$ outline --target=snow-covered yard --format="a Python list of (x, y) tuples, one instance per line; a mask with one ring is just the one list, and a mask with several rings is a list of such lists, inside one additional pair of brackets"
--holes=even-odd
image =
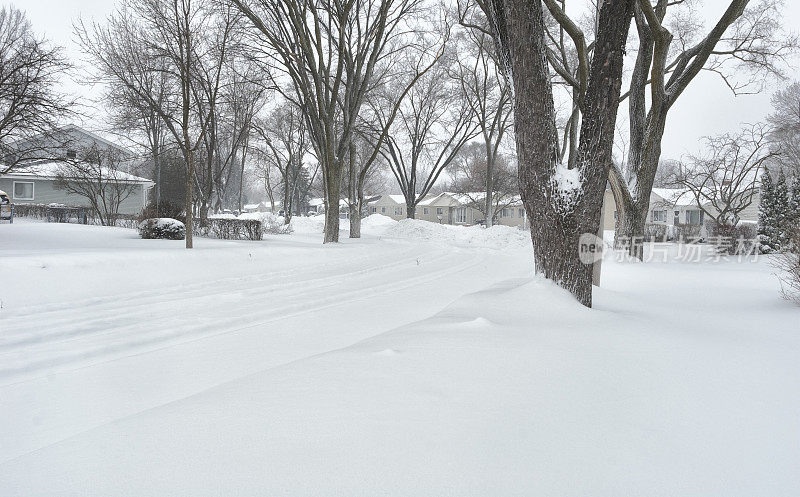
[(0, 226), (0, 495), (253, 495), (792, 496), (800, 494), (800, 311), (779, 298), (777, 282), (764, 258), (756, 262), (604, 264), (603, 287), (595, 292), (595, 310), (584, 309), (557, 287), (532, 275), (529, 237), (510, 228), (465, 229), (372, 217), (364, 222), (365, 239), (322, 247), (320, 219), (298, 219), (295, 233), (252, 243), (195, 239), (196, 249), (187, 253), (180, 241), (140, 240), (132, 230), (74, 225), (23, 223)]

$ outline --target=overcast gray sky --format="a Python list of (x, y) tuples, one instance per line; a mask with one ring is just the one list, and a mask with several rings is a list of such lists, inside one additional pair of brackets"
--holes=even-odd
[[(734, 97), (717, 75), (703, 72), (690, 86), (671, 112), (664, 140), (664, 158), (678, 159), (683, 154), (697, 151), (699, 137), (734, 129), (742, 122), (755, 122), (763, 118), (770, 110), (770, 96), (777, 86), (772, 81), (764, 93), (757, 95), (746, 95)], [(52, 41), (65, 47), (72, 58), (81, 58), (73, 39), (72, 30), (73, 21), (81, 17), (87, 21), (94, 19), (101, 21), (114, 9), (115, 0), (31, 0), (13, 3), (26, 11), (37, 33), (43, 34)], [(785, 9), (785, 26), (794, 31), (800, 30), (800, 1), (788, 0)], [(701, 12), (707, 20), (707, 26), (711, 24), (713, 17), (722, 13), (728, 4), (728, 0), (704, 0)], [(76, 92), (86, 93), (90, 90), (71, 84)], [(798, 71), (790, 70), (790, 75)]]

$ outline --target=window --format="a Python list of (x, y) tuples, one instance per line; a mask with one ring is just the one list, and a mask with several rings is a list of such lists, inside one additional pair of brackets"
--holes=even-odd
[(460, 223), (466, 223), (466, 219), (467, 217), (466, 213), (467, 209), (464, 207), (460, 208), (456, 208), (455, 211), (455, 222)]
[(437, 208), (436, 210), (437, 215), (442, 215), (443, 213), (443, 208)]
[(402, 215), (402, 208), (400, 207), (395, 207), (394, 212), (394, 214), (398, 216)]
[(372, 207), (371, 210), (372, 213), (376, 213), (377, 212), (377, 208), (376, 207)]
[(680, 216), (680, 211), (676, 210), (674, 213), (673, 224), (675, 225), (679, 225), (680, 223), (679, 214)]
[(386, 208), (385, 207), (381, 207), (381, 212), (385, 214), (386, 210)]
[(525, 214), (525, 212), (523, 208), (519, 208), (518, 211), (518, 217), (523, 218)]
[(686, 210), (686, 224), (692, 224), (697, 225), (702, 224), (703, 220), (703, 211), (696, 209), (692, 209), (690, 210)]
[(616, 220), (618, 219), (618, 212), (616, 209), (613, 213), (613, 217), (615, 221)]
[(666, 221), (666, 217), (667, 211), (663, 210), (653, 210), (652, 212), (652, 216), (651, 220), (654, 222), (664, 222)]
[(13, 182), (13, 198), (19, 200), (34, 200), (34, 182)]
[(513, 217), (513, 212), (511, 209), (503, 208), (501, 212), (501, 217)]
[(425, 207), (424, 209), (423, 207), (423, 213), (424, 215), (428, 215), (429, 213), (429, 208)]

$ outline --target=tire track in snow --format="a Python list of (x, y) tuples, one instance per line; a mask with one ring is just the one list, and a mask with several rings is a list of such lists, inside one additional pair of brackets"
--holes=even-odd
[[(94, 365), (175, 346), (185, 343), (219, 336), (257, 327), (280, 320), (363, 299), (372, 295), (382, 295), (398, 290), (437, 280), (445, 276), (463, 271), (480, 263), (484, 256), (473, 252), (468, 260), (458, 259), (455, 265), (438, 268), (425, 274), (370, 286), (362, 287), (314, 301), (314, 306), (309, 306), (307, 302), (294, 303), (276, 310), (270, 309), (264, 312), (262, 300), (248, 296), (249, 305), (235, 309), (236, 316), (245, 315), (245, 319), (225, 317), (213, 321), (186, 324), (183, 316), (175, 317), (171, 310), (175, 303), (171, 300), (161, 314), (148, 316), (144, 320), (98, 331), (89, 336), (40, 343), (17, 350), (0, 352), (0, 364), (18, 363), (0, 370), (0, 377), (5, 380), (0, 386), (4, 386), (35, 378), (61, 370)], [(114, 339), (109, 343), (90, 343), (78, 349), (74, 347), (43, 360), (29, 360), (45, 355), (49, 348), (61, 345), (66, 341), (80, 340), (93, 337), (101, 341), (103, 337)], [(327, 289), (351, 274), (369, 275), (374, 278), (374, 271), (367, 270), (324, 277), (331, 283), (317, 289)], [(142, 318), (139, 312), (123, 312), (131, 307), (129, 301), (125, 306), (107, 311), (121, 313), (114, 318), (125, 321), (133, 317)], [(307, 291), (308, 282), (303, 282), (295, 293), (280, 296), (285, 299), (291, 299)], [(164, 313), (172, 313), (175, 322), (171, 332), (164, 332), (170, 322), (164, 323)], [(141, 332), (142, 328), (147, 328), (148, 320), (159, 325), (145, 337)], [(412, 257), (396, 264), (384, 265), (389, 269), (394, 269), (417, 258)], [(444, 253), (437, 256), (434, 260), (446, 259), (454, 254)], [(217, 295), (224, 295), (240, 289), (228, 289), (219, 291)], [(196, 297), (189, 296), (178, 300), (191, 300)], [(18, 361), (7, 360), (15, 355)]]

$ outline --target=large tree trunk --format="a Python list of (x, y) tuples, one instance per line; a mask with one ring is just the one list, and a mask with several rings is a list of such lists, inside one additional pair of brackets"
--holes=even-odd
[(187, 249), (193, 248), (193, 193), (194, 171), (194, 151), (190, 148), (189, 143), (188, 134), (184, 130), (184, 137), (187, 149), (185, 156), (187, 169), (186, 174), (185, 212), (186, 210), (185, 225), (186, 230), (185, 239), (185, 245)]
[(641, 136), (641, 147), (631, 151), (631, 165), (635, 173), (636, 181), (631, 192), (622, 182), (626, 181), (618, 175), (612, 175), (611, 182), (618, 214), (617, 228), (615, 234), (615, 247), (620, 248), (627, 248), (630, 255), (639, 259), (643, 259), (643, 244), (650, 201), (650, 197), (661, 155), (661, 143), (665, 129), (667, 111), (657, 112), (654, 108), (648, 117), (644, 132)]
[(349, 238), (361, 238), (361, 197), (359, 189), (359, 177), (356, 165), (356, 146), (351, 136), (348, 146), (348, 182)]
[(284, 224), (287, 225), (290, 223), (291, 219), (289, 198), (291, 194), (290, 191), (289, 184), (290, 164), (287, 164), (283, 178), (284, 187), (283, 188), (283, 204)]
[(349, 235), (350, 238), (361, 238), (361, 214), (360, 203), (357, 199), (353, 200), (351, 199), (349, 206), (349, 220), (350, 224)]
[(582, 233), (596, 234), (599, 228), (603, 195), (610, 165), (615, 123), (620, 94), (624, 48), (635, 0), (606, 0), (601, 9), (598, 35), (592, 63), (578, 150), (579, 185), (564, 180), (564, 169), (560, 168), (554, 105), (547, 61), (541, 1), (525, 0), (494, 0), (497, 18), (494, 22), (511, 69), (515, 92), (515, 122), (524, 125), (516, 128), (516, 138), (521, 194), (530, 223), (536, 271), (569, 291), (584, 305), (592, 306), (592, 264), (584, 264), (579, 257), (579, 243)]
[(342, 167), (337, 166), (327, 168), (328, 170), (323, 174), (323, 178), (325, 187), (325, 210), (324, 243), (338, 243), (339, 239), (339, 202), (341, 194)]
[(487, 164), (486, 173), (486, 181), (485, 188), (486, 192), (485, 205), (485, 226), (488, 228), (492, 227), (494, 210), (493, 205), (493, 198), (494, 182), (493, 178), (494, 172), (494, 155), (491, 149), (491, 145), (487, 139), (486, 141)]
[(415, 219), (416, 211), (416, 206), (414, 203), (407, 200), (406, 207), (406, 217), (409, 219)]

